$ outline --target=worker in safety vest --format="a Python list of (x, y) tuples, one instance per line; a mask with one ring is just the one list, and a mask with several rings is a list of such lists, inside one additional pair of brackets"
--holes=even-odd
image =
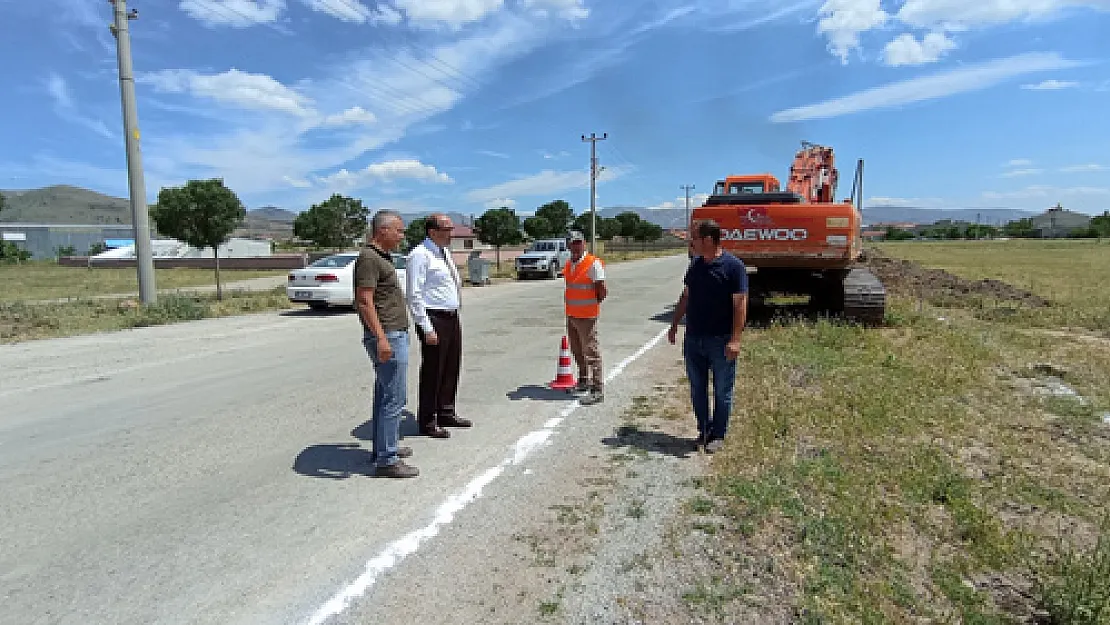
[(572, 255), (564, 268), (565, 290), (565, 307), (567, 318), (568, 343), (578, 368), (577, 384), (574, 390), (580, 397), (579, 402), (583, 405), (593, 405), (603, 400), (603, 379), (602, 362), (597, 332), (597, 324), (600, 313), (600, 305), (607, 295), (603, 263), (599, 258), (586, 252), (585, 236), (579, 232), (572, 232), (569, 238), (569, 247)]

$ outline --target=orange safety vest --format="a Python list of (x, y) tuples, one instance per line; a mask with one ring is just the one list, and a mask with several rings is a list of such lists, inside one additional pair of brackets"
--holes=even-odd
[(576, 269), (572, 271), (572, 261), (568, 261), (564, 269), (565, 287), (565, 308), (567, 316), (577, 318), (597, 318), (600, 314), (600, 304), (597, 299), (595, 286), (589, 274), (594, 261), (599, 259), (587, 252), (578, 264)]

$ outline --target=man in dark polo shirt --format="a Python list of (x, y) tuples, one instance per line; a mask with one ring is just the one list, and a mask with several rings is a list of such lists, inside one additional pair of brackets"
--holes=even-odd
[(413, 454), (411, 448), (398, 446), (402, 411), (407, 402), (407, 377), (409, 357), (409, 319), (402, 287), (390, 254), (405, 237), (405, 227), (401, 216), (395, 211), (381, 210), (372, 217), (370, 239), (359, 255), (354, 268), (355, 301), (363, 329), (363, 344), (375, 368), (375, 379), (372, 414), (373, 444), (373, 461), (376, 476), (401, 478), (418, 476), (418, 469), (400, 460)]
[[(736, 359), (740, 349), (741, 334), (746, 323), (748, 282), (746, 268), (741, 260), (720, 247), (721, 227), (713, 220), (704, 220), (695, 225), (692, 234), (693, 258), (687, 269), (684, 281), (685, 287), (677, 304), (668, 335), (670, 344), (676, 343), (677, 327), (684, 315), (686, 322), (683, 351), (691, 393), (691, 399), (699, 433), (696, 445), (713, 454), (723, 446), (733, 401), (733, 390), (736, 373)], [(713, 379), (714, 403), (710, 414), (708, 386), (710, 373)]]

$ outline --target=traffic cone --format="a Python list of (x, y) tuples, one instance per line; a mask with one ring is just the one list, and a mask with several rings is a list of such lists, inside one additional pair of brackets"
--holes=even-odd
[(564, 334), (562, 340), (559, 359), (558, 358), (557, 375), (555, 380), (549, 383), (549, 387), (556, 390), (572, 390), (576, 385), (576, 380), (573, 374), (571, 356), (567, 338)]

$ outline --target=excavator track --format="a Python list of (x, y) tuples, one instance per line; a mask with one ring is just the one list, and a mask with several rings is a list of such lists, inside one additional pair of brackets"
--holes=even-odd
[(885, 319), (886, 290), (880, 280), (868, 269), (861, 267), (851, 268), (843, 280), (843, 314), (845, 319), (873, 326), (881, 325)]

